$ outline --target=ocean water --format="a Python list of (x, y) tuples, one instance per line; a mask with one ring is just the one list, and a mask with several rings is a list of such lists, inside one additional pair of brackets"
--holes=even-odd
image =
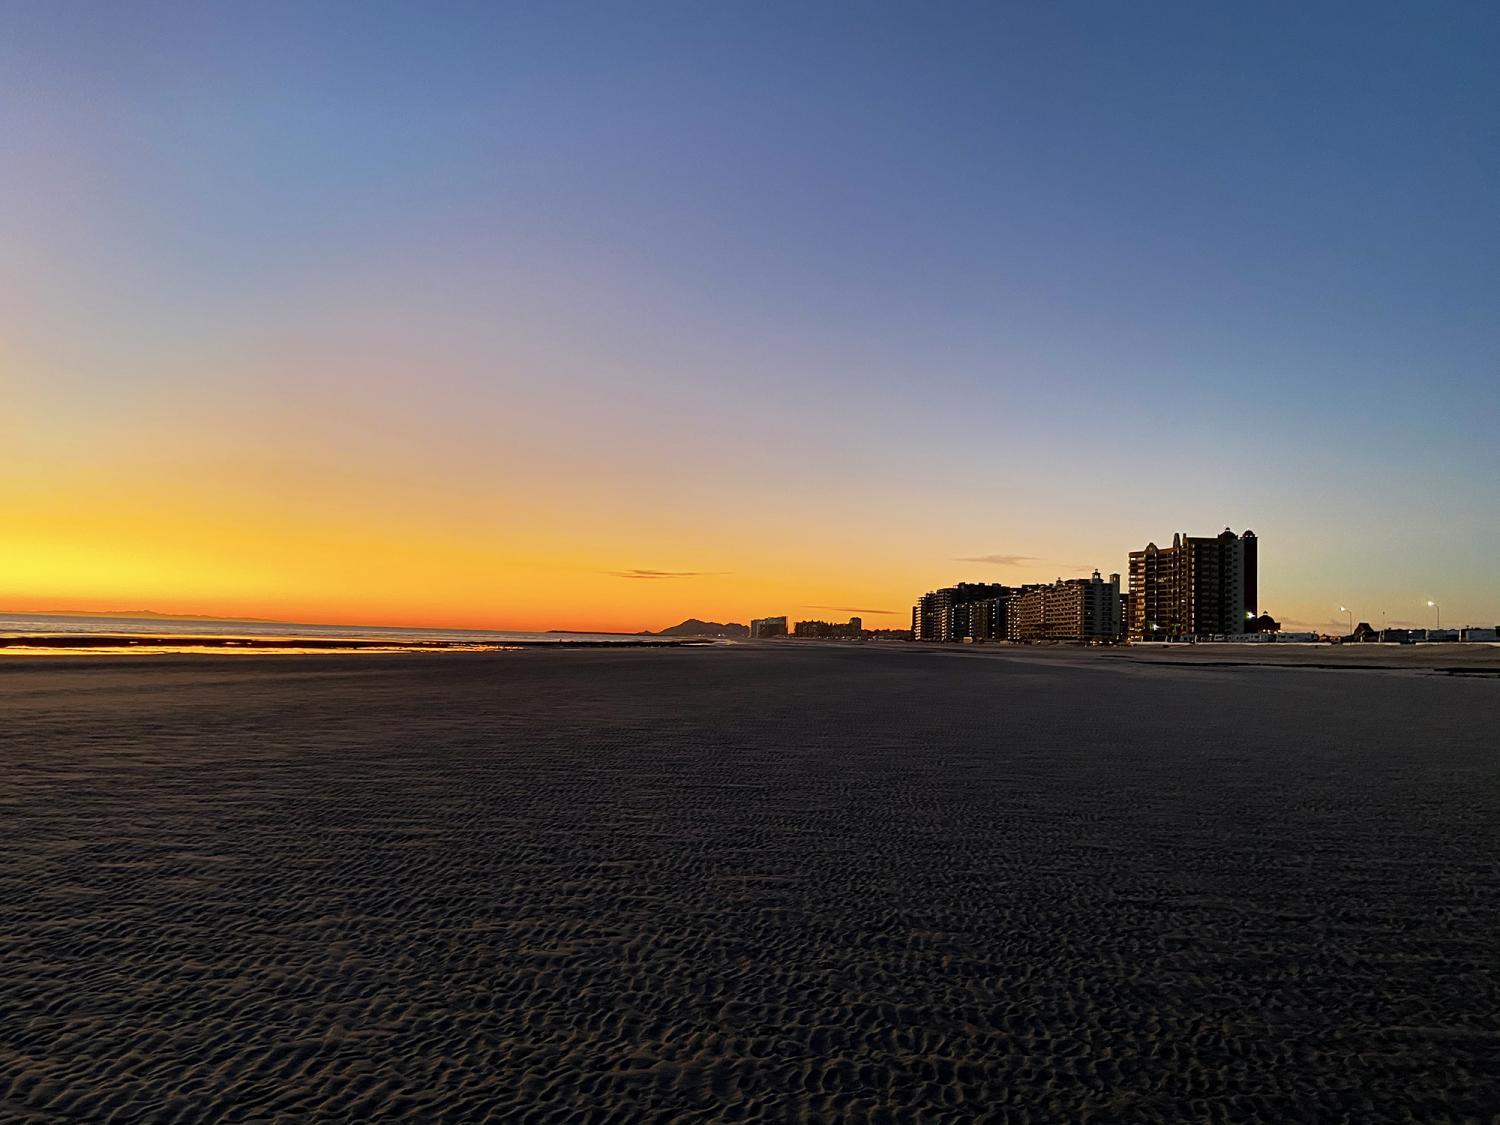
[(637, 639), (625, 635), (608, 634), (516, 632), (367, 625), (339, 625), (261, 621), (155, 617), (132, 618), (79, 615), (0, 614), (0, 636), (108, 636), (276, 638), (407, 642), (450, 642), (497, 645), (509, 642), (531, 644), (568, 641), (615, 642)]

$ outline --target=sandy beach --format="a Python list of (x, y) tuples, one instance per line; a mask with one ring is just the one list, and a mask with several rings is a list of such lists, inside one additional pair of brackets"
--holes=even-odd
[(1074, 644), (1007, 645), (997, 644), (918, 646), (936, 651), (1048, 665), (1075, 665), (1093, 660), (1170, 665), (1316, 669), (1470, 675), (1500, 675), (1500, 645), (1483, 643), (1391, 644), (1247, 644), (1243, 643), (1137, 644), (1085, 647)]
[(1360, 671), (1281, 666), (1321, 661), (1277, 647), (1227, 662), (1211, 651), (924, 650), (911, 645), (778, 645), (420, 655), (13, 657), (0, 663), (0, 1119), (27, 1121), (373, 1120), (492, 1121), (1490, 1121), (1500, 1109), (1500, 680), (1382, 650)]

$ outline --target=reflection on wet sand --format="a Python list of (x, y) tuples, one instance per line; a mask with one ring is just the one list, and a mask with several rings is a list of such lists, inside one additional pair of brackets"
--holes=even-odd
[(698, 642), (676, 640), (640, 639), (601, 640), (585, 639), (508, 640), (502, 644), (465, 641), (370, 639), (283, 636), (275, 637), (148, 634), (0, 635), (0, 655), (87, 655), (257, 653), (262, 654), (301, 655), (325, 653), (464, 653), (513, 651), (526, 647), (569, 648), (611, 646), (633, 646), (674, 647)]

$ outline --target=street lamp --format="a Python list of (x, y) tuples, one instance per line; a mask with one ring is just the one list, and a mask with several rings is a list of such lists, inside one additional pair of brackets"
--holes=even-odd
[(1349, 624), (1348, 635), (1352, 636), (1354, 631), (1352, 624), (1352, 611), (1347, 607), (1340, 605), (1340, 611), (1347, 613)]
[(1440, 617), (1440, 604), (1432, 600), (1428, 600), (1427, 605), (1435, 610), (1435, 629), (1441, 630)]

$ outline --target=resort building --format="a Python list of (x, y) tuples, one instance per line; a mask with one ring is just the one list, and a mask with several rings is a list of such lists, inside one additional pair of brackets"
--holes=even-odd
[(1016, 599), (1012, 607), (1012, 638), (1019, 641), (1115, 641), (1121, 636), (1121, 613), (1120, 574), (1112, 574), (1106, 582), (1096, 569), (1090, 579), (1059, 580), (1052, 585), (1029, 588)]
[(913, 638), (920, 641), (949, 642), (967, 640), (1005, 639), (1007, 635), (1007, 609), (1013, 589), (998, 583), (960, 583), (955, 586), (928, 592), (913, 606), (912, 620)]
[(1127, 632), (1131, 640), (1172, 639), (1246, 633), (1257, 616), (1257, 538), (1249, 529), (1237, 537), (1229, 528), (1215, 537), (1192, 537), (1174, 533), (1172, 547), (1160, 548), (1153, 543), (1129, 555), (1130, 619)]
[(776, 637), (784, 637), (788, 635), (787, 616), (779, 616), (751, 620), (749, 636), (753, 639)]

